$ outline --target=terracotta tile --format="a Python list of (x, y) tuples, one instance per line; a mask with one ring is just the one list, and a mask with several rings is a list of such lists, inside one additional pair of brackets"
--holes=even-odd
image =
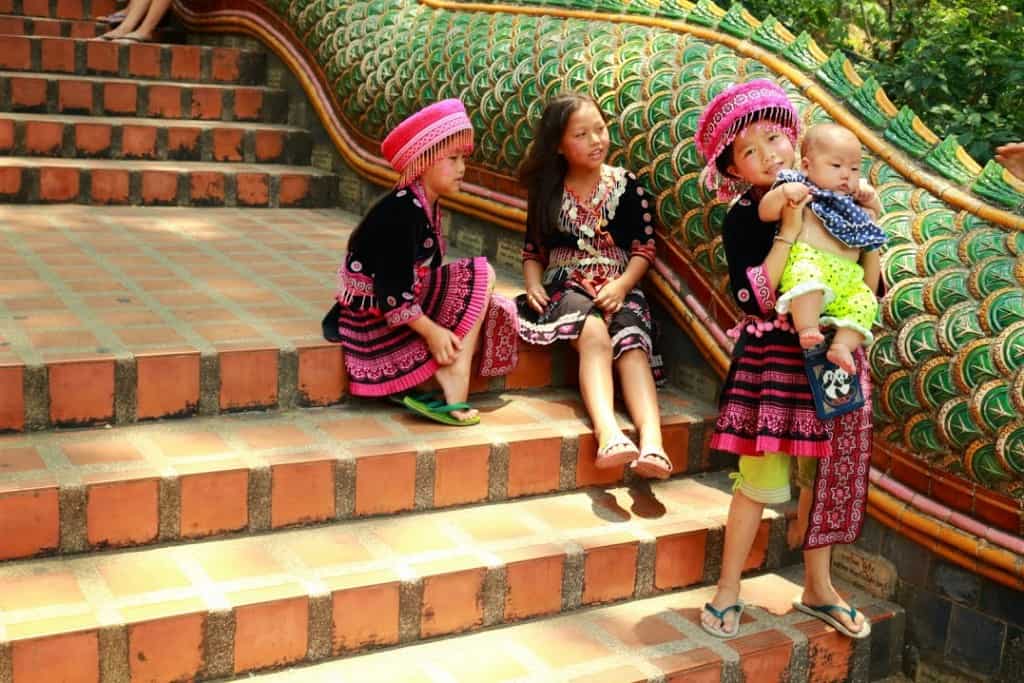
[(356, 492), (355, 515), (368, 515), (390, 513), (412, 509), (414, 504), (416, 455), (408, 452), (374, 456), (359, 456), (356, 461)]
[(192, 614), (184, 616), (136, 624), (128, 628), (128, 657), (132, 681), (168, 681), (191, 680), (198, 675), (203, 665), (203, 634), (205, 614)]
[(448, 518), (448, 522), (457, 526), (477, 542), (486, 543), (493, 541), (505, 541), (533, 537), (537, 532), (522, 517), (509, 514), (507, 510), (490, 507), (475, 507)]
[(809, 643), (808, 657), (810, 664), (809, 681), (844, 681), (850, 679), (853, 653), (853, 641), (819, 620), (815, 620), (794, 625), (807, 636)]
[(243, 469), (201, 473), (180, 477), (181, 494), (180, 533), (183, 538), (195, 538), (222, 532), (243, 529), (248, 526), (248, 470)]
[(214, 81), (229, 82), (234, 82), (238, 80), (240, 75), (240, 52), (235, 48), (221, 48), (215, 47), (212, 51), (211, 74)]
[(327, 405), (339, 402), (344, 395), (347, 385), (347, 375), (344, 368), (340, 347), (333, 346), (328, 348), (317, 347), (309, 348), (299, 347), (299, 389), (301, 400), (308, 405)]
[(335, 514), (335, 469), (333, 459), (323, 461), (276, 465), (271, 468), (272, 474), (271, 523), (273, 528), (304, 522), (321, 521), (333, 518)]
[[(83, 19), (86, 15), (83, 6), (83, 0), (57, 0), (55, 16), (62, 19)], [(47, 16), (49, 16), (49, 12), (46, 12)], [(96, 5), (100, 5), (97, 1)]]
[(660, 591), (689, 585), (700, 582), (703, 577), (707, 538), (707, 531), (690, 533), (659, 537), (656, 542), (655, 579), (655, 587)]
[(230, 454), (234, 451), (220, 436), (212, 432), (198, 431), (182, 431), (162, 434), (155, 434), (150, 437), (168, 458), (176, 458), (194, 456), (206, 456), (218, 454)]
[(262, 111), (263, 99), (263, 91), (255, 88), (243, 88), (234, 89), (235, 99), (234, 103), (236, 120), (258, 120)]
[(136, 415), (140, 419), (189, 415), (195, 413), (199, 401), (200, 379), (200, 358), (198, 350), (189, 352), (162, 352), (136, 355), (137, 381), (137, 400)]
[(600, 671), (589, 673), (584, 676), (571, 678), (569, 683), (646, 683), (649, 679), (646, 673), (630, 665), (624, 665), (612, 668), (604, 669)]
[(480, 568), (438, 575), (428, 576), (423, 579), (423, 598), (421, 614), (421, 636), (425, 638), (443, 634), (458, 632), (481, 625), (483, 621), (483, 581), (486, 569)]
[(141, 186), (142, 201), (146, 204), (173, 204), (177, 199), (179, 179), (179, 174), (174, 171), (144, 170), (140, 173), (142, 177)]
[(689, 452), (689, 424), (674, 424), (672, 425), (663, 425), (662, 432), (663, 443), (666, 452), (673, 465), (673, 473), (685, 472), (688, 468)]
[(557, 490), (559, 486), (560, 456), (562, 441), (560, 436), (509, 441), (508, 492), (509, 497), (549, 492)]
[(32, 64), (31, 53), (31, 42), (27, 37), (21, 36), (9, 38), (5, 45), (5, 49), (0, 55), (0, 67), (7, 69), (26, 70), (31, 69)]
[(280, 207), (288, 207), (301, 206), (303, 201), (310, 197), (312, 190), (312, 180), (309, 175), (289, 174), (281, 174), (278, 195), (278, 202)]
[(0, 448), (0, 476), (9, 473), (20, 472), (38, 469), (46, 469), (46, 465), (35, 447), (27, 446)]
[(42, 201), (51, 202), (71, 202), (77, 198), (80, 190), (80, 167), (48, 167), (44, 166), (39, 169), (39, 196)]
[(237, 197), (239, 206), (267, 206), (269, 199), (269, 175), (261, 173), (236, 173)]
[(583, 433), (578, 436), (578, 444), (576, 477), (577, 487), (613, 484), (622, 480), (625, 466), (621, 465), (616, 467), (602, 469), (598, 469), (595, 464), (597, 449), (597, 443), (593, 434)]
[(127, 462), (143, 460), (143, 456), (132, 443), (125, 438), (108, 438), (104, 439), (71, 442), (63, 444), (61, 448), (65, 456), (72, 465), (79, 466), (107, 463)]
[(13, 681), (60, 681), (64, 683), (99, 683), (99, 645), (96, 631), (84, 632), (39, 639), (19, 641), (12, 644), (13, 674)]
[(489, 445), (439, 449), (435, 453), (434, 506), (441, 507), (484, 500), (488, 495), (489, 459), (490, 449)]
[(516, 368), (506, 376), (505, 385), (507, 389), (523, 389), (543, 387), (551, 385), (552, 363), (553, 356), (549, 350), (542, 350), (525, 349), (521, 347), (519, 353), (519, 360)]
[(171, 52), (170, 75), (172, 79), (198, 81), (201, 77), (201, 59), (202, 51), (200, 46), (177, 45)]
[(114, 359), (109, 359), (61, 362), (48, 363), (50, 400), (50, 419), (57, 424), (87, 424), (113, 419), (114, 381)]
[(16, 109), (42, 106), (46, 100), (46, 91), (47, 81), (42, 78), (10, 78), (10, 95), (12, 108)]
[(65, 349), (71, 347), (86, 347), (95, 348), (100, 344), (93, 333), (82, 328), (72, 328), (63, 330), (51, 330), (29, 333), (29, 343), (35, 350)]
[(6, 388), (0, 394), (0, 431), (11, 430), (21, 431), (24, 427), (24, 415), (23, 366), (19, 365), (0, 366), (0, 386)]
[(515, 635), (520, 645), (527, 647), (536, 656), (551, 667), (562, 668), (600, 659), (608, 656), (612, 653), (604, 644), (578, 626), (565, 622), (550, 624), (541, 622), (528, 629), (524, 628)]
[(204, 120), (211, 120), (220, 119), (222, 112), (222, 91), (216, 88), (191, 87), (191, 114), (192, 118)]
[(749, 579), (744, 580), (743, 587), (744, 598), (748, 604), (754, 605), (777, 616), (783, 616), (794, 611), (792, 604), (793, 598), (801, 594), (802, 588), (800, 584), (780, 575), (769, 573)]
[(632, 543), (600, 548), (593, 548), (586, 551), (584, 563), (584, 580), (583, 603), (588, 604), (621, 599), (633, 595), (635, 587), (638, 544)]
[(649, 613), (649, 607), (628, 603), (618, 608), (615, 608), (602, 616), (597, 616), (593, 621), (627, 649), (634, 649), (663, 645), (677, 641), (681, 641), (686, 638), (678, 629), (656, 615)]
[(508, 621), (528, 618), (546, 614), (553, 614), (561, 611), (564, 558), (563, 554), (510, 563), (506, 567), (507, 591), (505, 597), (504, 618)]
[(71, 73), (75, 72), (75, 41), (57, 38), (42, 38), (38, 40), (41, 45), (41, 58), (42, 70), (48, 72), (54, 71), (58, 72)]
[(91, 174), (91, 202), (102, 204), (127, 204), (130, 200), (130, 174), (127, 170), (107, 169), (92, 169)]
[[(111, 114), (133, 114), (137, 111), (138, 95), (138, 89), (136, 83), (128, 83), (112, 82), (103, 84), (103, 106), (106, 113)], [(89, 50), (98, 45), (104, 47), (96, 41), (89, 41)], [(118, 46), (109, 44), (113, 49)]]
[(87, 493), (86, 515), (87, 521), (87, 537), (90, 545), (105, 545), (116, 546), (146, 543), (156, 538), (158, 525), (158, 483), (156, 479), (138, 481), (126, 481), (88, 486)]
[(7, 576), (0, 580), (0, 609), (10, 611), (36, 609), (60, 605), (67, 606), (79, 606), (87, 602), (73, 573), (69, 571), (42, 570), (28, 575), (18, 576)]
[(496, 638), (491, 641), (474, 635), (474, 646), (469, 648), (453, 640), (437, 642), (431, 647), (432, 663), (441, 668), (455, 681), (459, 683), (498, 683), (515, 680), (528, 680), (531, 671), (522, 664), (513, 652), (504, 650), (503, 646), (506, 641)]
[(98, 562), (97, 569), (113, 595), (118, 598), (163, 590), (182, 589), (190, 588), (193, 584), (179, 568), (172, 554), (166, 551), (159, 551), (154, 553), (133, 553), (104, 557)]
[(242, 149), (245, 130), (236, 128), (219, 128), (213, 130), (212, 137), (212, 156), (214, 161), (243, 161), (243, 156)]
[(59, 546), (59, 499), (58, 490), (55, 486), (39, 490), (0, 494), (0, 560), (29, 556), (55, 549)]
[(335, 565), (343, 565), (367, 561), (374, 557), (364, 546), (357, 535), (347, 532), (335, 530), (326, 531), (316, 536), (298, 536), (287, 541), (288, 551), (309, 567), (318, 568)]
[(344, 651), (356, 650), (371, 646), (394, 644), (398, 642), (399, 626), (399, 582), (390, 583), (334, 592), (332, 598), (333, 634), (333, 653), (338, 654)]
[(270, 555), (258, 539), (241, 539), (227, 543), (221, 542), (216, 546), (201, 546), (190, 548), (191, 554), (200, 564), (213, 581), (221, 582), (256, 577), (264, 577), (280, 574), (283, 568)]
[(296, 448), (311, 445), (314, 439), (305, 431), (293, 425), (283, 424), (274, 424), (270, 426), (258, 426), (241, 428), (237, 432), (237, 436), (245, 442), (250, 449)]
[(273, 406), (277, 404), (278, 349), (255, 349), (253, 350), (223, 351), (219, 354), (220, 368), (220, 406), (222, 410), (267, 407)]
[(784, 634), (776, 630), (768, 630), (725, 641), (726, 645), (740, 653), (740, 663), (745, 679), (749, 681), (770, 680), (782, 680), (789, 665), (793, 645), (791, 640)]
[(217, 172), (201, 172), (197, 171), (190, 174), (190, 199), (193, 204), (216, 205), (223, 205), (225, 197), (225, 174)]
[(120, 607), (118, 610), (126, 624), (141, 623), (193, 614), (206, 612), (208, 608), (206, 603), (200, 596), (182, 599), (170, 600), (156, 600), (152, 602), (146, 602), (136, 605)]
[(58, 81), (58, 108), (65, 113), (90, 113), (93, 105), (93, 84), (87, 81), (67, 80)]
[(236, 624), (234, 650), (234, 669), (236, 673), (299, 661), (305, 659), (308, 646), (308, 598), (301, 597), (261, 604), (242, 606), (235, 608)]
[(373, 535), (382, 542), (391, 548), (396, 554), (405, 555), (452, 549), (456, 546), (456, 541), (441, 528), (434, 520), (402, 517), (394, 520), (389, 520), (389, 524), (379, 526), (373, 530)]
[(122, 125), (122, 154), (129, 158), (144, 158), (151, 159), (156, 157), (157, 137), (157, 128), (153, 126), (128, 125)]
[[(148, 106), (147, 115), (156, 117), (173, 118), (179, 118), (182, 113), (181, 95), (183, 90), (177, 86), (151, 85), (148, 89)], [(173, 149), (169, 138), (169, 149)]]
[(282, 155), (284, 151), (285, 141), (285, 135), (282, 131), (276, 130), (256, 130), (254, 136), (254, 144), (256, 161), (261, 162), (270, 162), (278, 160)]
[(128, 70), (130, 75), (134, 77), (151, 78), (160, 77), (160, 46), (155, 44), (130, 44), (128, 48)]
[(652, 664), (657, 667), (666, 674), (666, 683), (718, 683), (722, 677), (722, 659), (710, 649), (702, 647), (652, 660)]

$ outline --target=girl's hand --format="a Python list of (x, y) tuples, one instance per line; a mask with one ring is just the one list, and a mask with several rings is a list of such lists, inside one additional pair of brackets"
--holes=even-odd
[(796, 206), (806, 199), (810, 197), (810, 188), (805, 184), (797, 182), (791, 182), (781, 185), (782, 190), (787, 202), (791, 206)]
[(798, 239), (802, 231), (803, 225), (803, 209), (810, 202), (811, 198), (809, 192), (803, 199), (795, 204), (787, 202), (782, 209), (781, 220), (779, 230), (779, 236), (792, 243)]
[(543, 313), (549, 302), (549, 298), (547, 293), (543, 286), (539, 283), (527, 285), (526, 292), (527, 301), (531, 308), (538, 313)]
[(594, 299), (595, 305), (606, 314), (613, 314), (617, 312), (622, 308), (626, 293), (623, 289), (618, 280), (614, 280), (603, 286)]
[(439, 365), (446, 366), (452, 364), (458, 351), (461, 349), (462, 342), (452, 331), (438, 325), (434, 324), (432, 328), (424, 337), (430, 351), (432, 355)]

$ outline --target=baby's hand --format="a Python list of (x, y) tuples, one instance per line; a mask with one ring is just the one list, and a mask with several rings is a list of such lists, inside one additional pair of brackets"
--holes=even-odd
[(796, 206), (810, 195), (810, 188), (803, 183), (795, 182), (789, 182), (780, 186), (785, 197), (791, 206)]
[(875, 212), (878, 216), (882, 211), (880, 201), (876, 190), (867, 180), (860, 179), (858, 187), (852, 194), (853, 199), (859, 204), (866, 209)]

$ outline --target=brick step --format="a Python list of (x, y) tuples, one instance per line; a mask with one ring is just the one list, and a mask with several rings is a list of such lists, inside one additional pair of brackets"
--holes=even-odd
[(0, 12), (7, 14), (70, 20), (85, 20), (106, 15), (118, 10), (118, 4), (113, 0), (0, 0)]
[[(297, 405), (327, 405), (341, 401), (346, 392), (340, 347), (322, 340), (320, 320), (334, 298), (336, 269), (358, 216), (339, 210), (282, 210), (258, 212), (214, 208), (50, 206), (46, 208), (0, 204), (0, 307), (8, 314), (0, 319), (0, 431), (107, 423), (258, 408), (287, 408)], [(476, 378), (470, 388), (475, 392), (562, 386), (575, 383), (577, 358), (565, 345), (544, 348), (520, 345), (519, 366), (505, 378)], [(498, 290), (511, 296), (522, 287), (516, 279), (499, 280)]]
[[(636, 597), (717, 579), (717, 553), (729, 499), (730, 480), (721, 473), (664, 482), (649, 487), (571, 492), (468, 509), (420, 513), (399, 519), (387, 518), (194, 544), (10, 563), (0, 566), (0, 604), (15, 682), (67, 680), (68, 673), (102, 669), (101, 680), (178, 680), (214, 677), (348, 653), (369, 646), (396, 644)], [(786, 518), (767, 509), (746, 568), (776, 567), (780, 561)], [(430, 489), (448, 488), (463, 478), (457, 462), (448, 478), (439, 471)], [(284, 497), (301, 506), (306, 492), (296, 487)], [(386, 476), (383, 492), (394, 488), (395, 476)], [(783, 587), (768, 591), (776, 605)]]
[[(233, 532), (256, 532), (286, 526), (498, 500), (619, 482), (625, 468), (595, 469), (596, 443), (578, 392), (547, 390), (542, 394), (488, 394), (474, 401), (483, 414), (481, 426), (459, 429), (433, 423), (386, 401), (356, 401), (342, 408), (239, 414), (101, 430), (0, 436), (0, 559), (199, 538)], [(665, 447), (678, 473), (705, 471), (713, 465), (703, 446), (714, 406), (691, 401), (675, 391), (660, 392)], [(169, 384), (179, 380), (168, 368), (162, 382)]]
[(25, 72), (103, 75), (133, 78), (228, 84), (259, 84), (264, 82), (266, 71), (266, 52), (228, 47), (169, 44), (126, 44), (115, 42), (82, 39), (0, 35), (0, 69)]
[(89, 39), (100, 35), (110, 29), (106, 24), (92, 21), (80, 20), (68, 20), (0, 14), (0, 34), (13, 35), (28, 35), (52, 37), (79, 38)]
[(307, 166), (209, 162), (39, 158), (0, 156), (0, 201), (19, 203), (54, 202), (92, 204), (124, 204), (265, 207), (327, 207), (335, 203), (337, 181), (335, 175)]
[(450, 683), (550, 683), (557, 680), (572, 683), (716, 683), (724, 681), (770, 682), (787, 680), (828, 681), (875, 681), (899, 674), (905, 612), (898, 605), (840, 586), (852, 603), (872, 620), (871, 638), (854, 642), (823, 623), (791, 608), (791, 599), (799, 594), (803, 579), (798, 570), (787, 569), (748, 579), (742, 587), (747, 605), (738, 637), (723, 642), (704, 633), (699, 626), (700, 607), (712, 597), (713, 588), (702, 587), (485, 631), (323, 662), (304, 667), (251, 675), (245, 679), (254, 683), (317, 683), (401, 681), (407, 683), (446, 681)]
[(312, 137), (308, 131), (292, 126), (230, 122), (178, 121), (171, 123), (163, 119), (0, 113), (0, 155), (39, 156), (56, 157), (235, 162), (304, 165), (311, 163)]
[(91, 114), (99, 116), (125, 116), (153, 117), (172, 120), (187, 119), (213, 121), (245, 121), (279, 123), (286, 122), (288, 105), (286, 91), (260, 86), (193, 85), (172, 82), (100, 77), (45, 75), (0, 70), (0, 111), (60, 114)]

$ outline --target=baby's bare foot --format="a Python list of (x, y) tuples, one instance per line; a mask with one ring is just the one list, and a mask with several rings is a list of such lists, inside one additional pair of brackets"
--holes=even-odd
[(852, 376), (856, 373), (856, 365), (850, 349), (843, 344), (833, 343), (826, 354), (827, 359)]

